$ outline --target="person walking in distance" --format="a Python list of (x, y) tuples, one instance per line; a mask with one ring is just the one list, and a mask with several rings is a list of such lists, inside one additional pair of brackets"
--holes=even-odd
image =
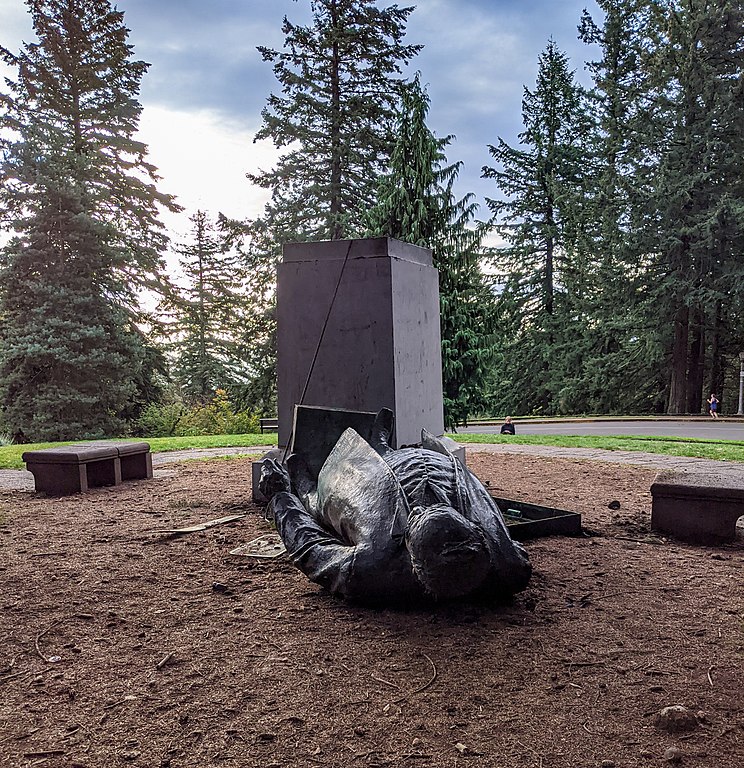
[(717, 419), (718, 417), (718, 406), (719, 402), (715, 394), (711, 393), (710, 398), (706, 401), (709, 405), (709, 413), (712, 418)]

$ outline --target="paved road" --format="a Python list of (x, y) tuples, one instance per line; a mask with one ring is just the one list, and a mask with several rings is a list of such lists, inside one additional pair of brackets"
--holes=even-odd
[[(517, 434), (564, 435), (599, 436), (620, 435), (663, 436), (686, 437), (708, 439), (722, 439), (744, 441), (744, 422), (721, 419), (715, 420), (709, 418), (696, 420), (640, 420), (636, 421), (624, 420), (598, 420), (551, 422), (538, 422), (514, 420)], [(493, 425), (475, 425), (457, 430), (464, 433), (488, 434), (499, 433), (500, 424)]]

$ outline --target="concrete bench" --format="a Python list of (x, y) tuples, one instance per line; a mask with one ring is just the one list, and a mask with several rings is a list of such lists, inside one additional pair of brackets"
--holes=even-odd
[(278, 418), (263, 418), (259, 421), (260, 425), (261, 433), (270, 432), (274, 432), (278, 431)]
[(714, 544), (735, 541), (737, 520), (744, 515), (744, 473), (688, 473), (664, 471), (657, 475), (651, 487), (652, 501), (651, 526), (653, 530), (668, 534), (693, 544)]
[(56, 495), (67, 495), (86, 491), (91, 487), (118, 485), (124, 480), (145, 479), (152, 477), (152, 458), (149, 444), (145, 442), (97, 442), (86, 444), (80, 444), (23, 452), (22, 459), (34, 477), (36, 491)]

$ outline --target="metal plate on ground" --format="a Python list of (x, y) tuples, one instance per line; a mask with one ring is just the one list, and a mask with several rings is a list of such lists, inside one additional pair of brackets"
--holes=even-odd
[(231, 555), (260, 558), (275, 558), (286, 553), (286, 548), (278, 534), (265, 534), (230, 551)]
[(519, 501), (500, 498), (492, 496), (502, 512), (509, 531), (513, 539), (520, 541), (544, 536), (557, 535), (577, 536), (581, 534), (581, 514), (550, 508)]

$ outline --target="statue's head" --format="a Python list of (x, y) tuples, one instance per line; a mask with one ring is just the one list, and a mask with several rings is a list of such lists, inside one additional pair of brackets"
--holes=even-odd
[(429, 594), (438, 599), (447, 599), (469, 594), (483, 583), (491, 567), (490, 553), (481, 530), (454, 509), (444, 504), (438, 504), (428, 507), (418, 507), (412, 510), (406, 534), (406, 542), (410, 555), (414, 573)]

